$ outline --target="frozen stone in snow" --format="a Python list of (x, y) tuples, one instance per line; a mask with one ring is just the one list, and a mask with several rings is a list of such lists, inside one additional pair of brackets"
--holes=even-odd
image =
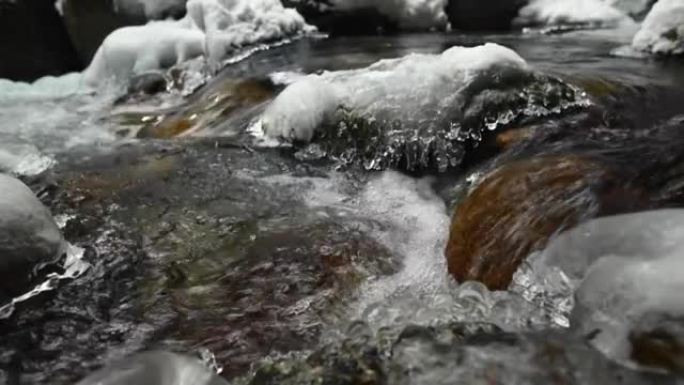
[(295, 10), (284, 8), (279, 0), (189, 0), (187, 4), (187, 15), (181, 20), (154, 21), (142, 26), (125, 27), (112, 32), (100, 46), (85, 74), (85, 80), (90, 85), (96, 85), (112, 77), (119, 79), (151, 70), (167, 68), (184, 61), (203, 55), (217, 62), (239, 49), (250, 45), (288, 38), (312, 30)]
[(679, 55), (684, 54), (684, 1), (678, 0), (659, 0), (653, 7), (642, 24), (641, 28), (635, 36), (633, 40), (632, 45), (635, 50), (660, 55)]
[(445, 13), (445, 8), (447, 5), (447, 0), (332, 0), (332, 6), (337, 9), (346, 11), (368, 7), (375, 8), (381, 14), (385, 16), (390, 20), (397, 23), (400, 29), (409, 30), (427, 30), (431, 28), (441, 28), (445, 27), (448, 21)]
[(212, 372), (197, 359), (168, 352), (147, 352), (132, 356), (96, 372), (77, 383), (76, 385), (199, 385), (227, 385), (227, 382)]
[(34, 271), (42, 265), (52, 262), (60, 256), (64, 249), (64, 244), (62, 236), (49, 211), (35, 196), (31, 190), (19, 180), (4, 174), (0, 174), (0, 300), (23, 293), (28, 287)]
[(639, 16), (643, 16), (649, 9), (656, 0), (603, 0), (612, 6), (630, 15)]
[(624, 12), (612, 6), (607, 2), (600, 0), (532, 0), (529, 4), (521, 9), (517, 19), (514, 22), (519, 25), (541, 26), (558, 25), (585, 25), (593, 27), (611, 27), (632, 21)]

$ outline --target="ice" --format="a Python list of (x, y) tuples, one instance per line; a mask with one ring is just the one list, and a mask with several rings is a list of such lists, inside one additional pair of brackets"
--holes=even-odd
[(168, 68), (174, 65), (199, 56), (204, 56), (215, 62), (222, 60), (239, 49), (251, 45), (285, 39), (312, 30), (295, 10), (284, 8), (279, 0), (189, 0), (187, 4), (187, 15), (181, 20), (152, 21), (143, 26), (125, 27), (114, 31), (103, 42), (85, 73), (85, 79), (88, 84), (95, 86), (112, 78), (124, 79), (131, 75), (155, 69)]
[(448, 0), (333, 0), (332, 5), (336, 8), (342, 10), (352, 10), (360, 8), (369, 7), (375, 8), (379, 13), (387, 17), (398, 24), (399, 28), (406, 30), (427, 30), (433, 28), (445, 28), (448, 22), (445, 10)]
[(680, 0), (660, 0), (653, 7), (642, 24), (640, 31), (636, 34), (631, 45), (635, 50), (660, 55), (679, 55), (684, 54), (684, 3)]
[(521, 9), (518, 17), (513, 23), (520, 25), (542, 26), (561, 25), (583, 25), (599, 27), (613, 27), (633, 21), (622, 11), (613, 6), (609, 2), (598, 0), (532, 0), (529, 4)]
[[(592, 343), (600, 350), (616, 360), (626, 362), (629, 357), (628, 335), (636, 323), (647, 315), (664, 313), (674, 315), (684, 315), (684, 278), (680, 273), (684, 267), (684, 210), (670, 209), (596, 219), (560, 235), (543, 251), (532, 256), (529, 265), (520, 270), (516, 276), (517, 287), (535, 288), (536, 292), (546, 297), (569, 300), (574, 290), (574, 308), (567, 306), (557, 309), (568, 315), (572, 327), (584, 334), (593, 334)], [(529, 274), (530, 268), (536, 275), (529, 280), (534, 284), (521, 285), (521, 278)]]

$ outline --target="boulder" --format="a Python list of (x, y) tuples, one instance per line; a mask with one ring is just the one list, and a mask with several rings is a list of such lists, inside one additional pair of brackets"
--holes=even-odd
[(30, 81), (48, 75), (57, 75), (82, 69), (83, 65), (76, 52), (71, 42), (61, 19), (55, 7), (54, 0), (28, 0), (14, 1), (0, 0), (0, 59), (0, 78), (8, 78), (13, 80)]
[(457, 208), (453, 217), (446, 253), (449, 272), (460, 282), (471, 280), (480, 281), (493, 290), (505, 290), (522, 261), (532, 251), (542, 248), (553, 234), (573, 226), (583, 217), (594, 215), (599, 202), (592, 190), (593, 181), (605, 179), (610, 175), (600, 165), (579, 157), (571, 156), (533, 158), (507, 164), (488, 174)]
[(21, 294), (28, 289), (34, 274), (41, 266), (51, 262), (60, 256), (64, 244), (62, 236), (49, 211), (36, 197), (29, 188), (20, 181), (5, 174), (0, 174), (0, 234), (0, 299)]
[(519, 11), (529, 0), (451, 0), (447, 6), (447, 14), (452, 28), (456, 30), (471, 30), (488, 31), (508, 30), (512, 27), (512, 22), (517, 16)]
[(80, 381), (75, 385), (166, 385), (170, 384), (179, 385), (228, 385), (226, 381), (213, 373), (197, 359), (168, 352), (148, 352), (135, 355), (100, 370)]

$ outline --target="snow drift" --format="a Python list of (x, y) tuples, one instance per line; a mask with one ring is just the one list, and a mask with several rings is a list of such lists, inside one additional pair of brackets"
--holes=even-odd
[(518, 25), (531, 26), (570, 25), (582, 25), (592, 27), (613, 27), (623, 23), (627, 23), (632, 20), (624, 12), (613, 6), (609, 2), (598, 0), (532, 0), (529, 4), (521, 9), (518, 18), (513, 22)]
[(632, 45), (635, 50), (661, 55), (679, 55), (684, 54), (684, 2), (680, 0), (659, 0), (653, 7), (644, 21), (640, 30), (635, 36), (633, 40)]

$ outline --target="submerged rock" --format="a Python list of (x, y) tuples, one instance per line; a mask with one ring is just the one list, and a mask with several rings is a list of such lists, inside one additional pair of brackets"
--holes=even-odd
[(684, 54), (684, 3), (678, 0), (660, 0), (653, 7), (642, 24), (641, 28), (634, 38), (632, 43), (632, 47), (637, 50), (657, 55), (680, 55)]
[(86, 63), (81, 61), (78, 56), (56, 9), (54, 0), (32, 0), (6, 1), (2, 0), (0, 4), (0, 34), (3, 38), (0, 41), (0, 78), (8, 78), (13, 80), (30, 81), (49, 75), (57, 75), (80, 70)]
[(227, 382), (213, 373), (197, 359), (168, 352), (148, 352), (132, 356), (112, 365), (108, 366), (78, 382), (76, 385), (198, 385), (227, 385)]
[(59, 258), (64, 246), (62, 236), (49, 211), (36, 197), (29, 188), (20, 181), (4, 174), (0, 174), (0, 241), (0, 300), (4, 300), (23, 293), (27, 290), (39, 269)]

